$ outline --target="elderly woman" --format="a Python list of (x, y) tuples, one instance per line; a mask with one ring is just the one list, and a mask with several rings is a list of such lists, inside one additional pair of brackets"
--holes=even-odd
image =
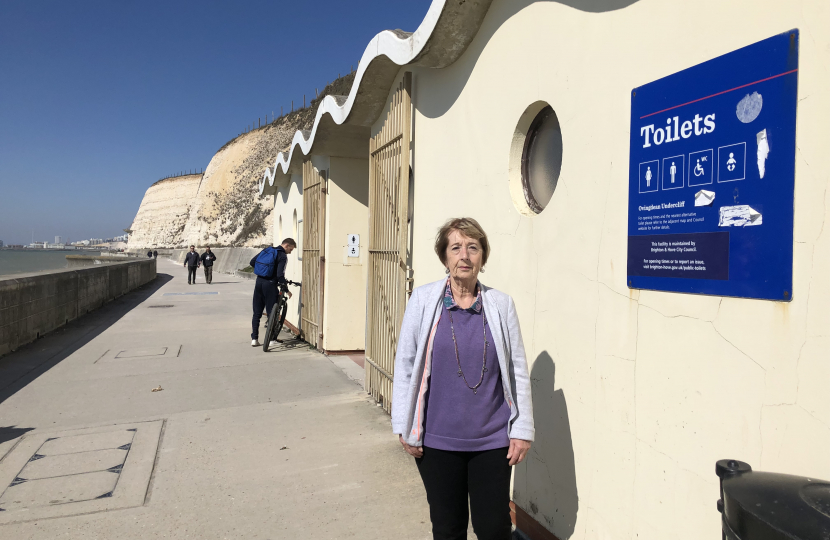
[(490, 249), (486, 234), (474, 218), (459, 218), (448, 221), (436, 234), (435, 251), (447, 271), (448, 278), (416, 288), (407, 306), (400, 333), (395, 363), (392, 415), (392, 426), (405, 450), (414, 457), (425, 487), (435, 540), (466, 539), (468, 519), (468, 497), (473, 529), (480, 540), (508, 540), (511, 536), (509, 497), (511, 467), (525, 458), (534, 436), (530, 383), (522, 338), (514, 302), (509, 295), (485, 286), (478, 281), (478, 275), (488, 260)]

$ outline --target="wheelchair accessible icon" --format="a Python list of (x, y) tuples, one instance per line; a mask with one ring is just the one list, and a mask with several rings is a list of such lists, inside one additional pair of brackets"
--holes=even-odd
[(694, 186), (706, 185), (713, 183), (713, 149), (689, 153), (689, 165), (690, 171), (688, 177), (688, 186)]

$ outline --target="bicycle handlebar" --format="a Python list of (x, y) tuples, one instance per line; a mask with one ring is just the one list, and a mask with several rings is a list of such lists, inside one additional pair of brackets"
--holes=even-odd
[(301, 285), (301, 283), (299, 282), (294, 282), (290, 280), (286, 280), (286, 283), (295, 286), (300, 287)]

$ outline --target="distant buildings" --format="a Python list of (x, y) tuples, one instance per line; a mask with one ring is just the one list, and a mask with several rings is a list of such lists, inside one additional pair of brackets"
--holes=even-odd
[[(55, 241), (52, 243), (41, 241), (31, 243), (25, 246), (5, 246), (8, 247), (17, 247), (31, 249), (75, 249), (94, 246), (103, 246), (107, 248), (113, 248), (112, 244), (126, 242), (128, 238), (128, 234), (117, 236), (105, 239), (101, 238), (95, 238), (71, 242), (64, 241), (62, 236), (54, 236)], [(0, 240), (0, 249), (5, 245)]]
[(4, 244), (2, 240), (0, 240), (0, 248), (3, 248), (4, 246)]

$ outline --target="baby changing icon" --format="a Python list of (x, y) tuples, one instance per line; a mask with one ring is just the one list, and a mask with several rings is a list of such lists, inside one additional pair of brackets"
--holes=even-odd
[(745, 179), (745, 169), (746, 143), (741, 142), (736, 144), (720, 147), (718, 150), (718, 182), (725, 182), (736, 181)]

